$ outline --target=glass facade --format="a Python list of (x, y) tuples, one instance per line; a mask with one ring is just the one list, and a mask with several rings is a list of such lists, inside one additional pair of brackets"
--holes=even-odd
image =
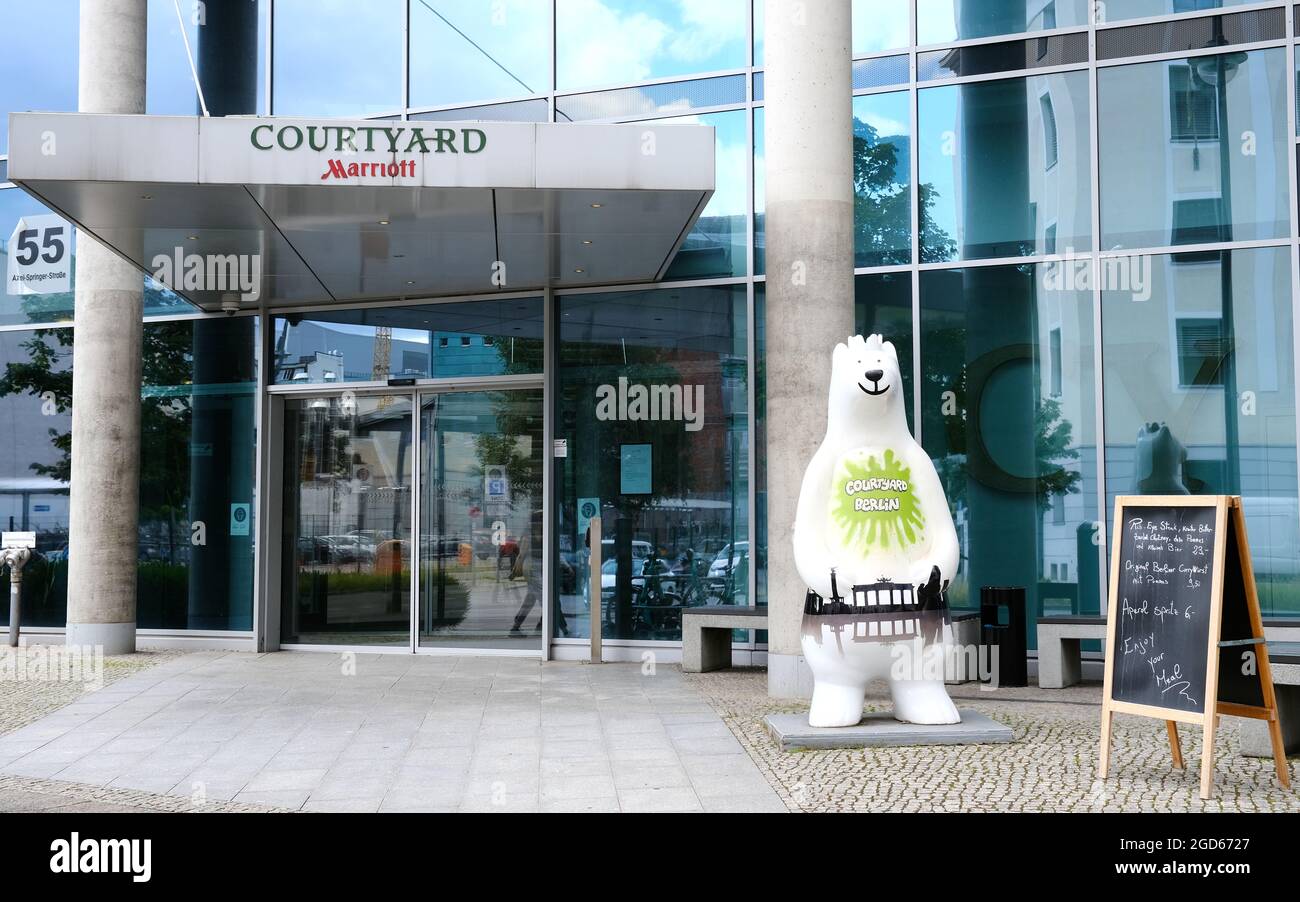
[[(717, 190), (669, 268), (666, 285), (613, 287), (553, 299), (510, 297), (310, 309), (248, 319), (181, 319), (149, 325), (141, 537), (142, 627), (252, 630), (254, 533), (231, 535), (232, 510), (262, 516), (252, 489), (259, 382), (285, 394), (285, 434), (312, 463), (285, 472), (284, 518), (331, 514), (283, 551), (282, 639), (433, 644), (510, 643), (514, 625), (530, 636), (544, 607), (556, 639), (588, 637), (596, 616), (610, 641), (676, 641), (682, 602), (766, 602), (763, 0), (374, 1), (286, 0), (207, 5), (205, 22), (165, 0), (150, 0), (148, 112), (193, 115), (200, 109), (190, 58), (211, 114), (579, 122), (703, 123), (716, 128)], [(1300, 617), (1295, 345), (1297, 111), (1287, 104), (1298, 30), (1287, 4), (1238, 0), (854, 0), (852, 88), (857, 328), (882, 332), (899, 348), (911, 423), (944, 479), (965, 555), (953, 599), (971, 607), (982, 584), (1025, 585), (1031, 614), (1101, 611), (1111, 503), (1117, 494), (1161, 490), (1242, 494), (1266, 615)], [(75, 322), (72, 292), (14, 295), (7, 285), (0, 306), (0, 517), (32, 525), (50, 575), (32, 623), (61, 623), (60, 550), (66, 546), (68, 388)], [(4, 180), (9, 110), (76, 108), (77, 4), (58, 2), (0, 5), (0, 272), (18, 248), (14, 226), (49, 210)], [(405, 379), (542, 378), (552, 386), (541, 415), (568, 452), (553, 459), (553, 598), (535, 598), (537, 455), (543, 450), (534, 414), (508, 410), (527, 389), (474, 392), (427, 408), (357, 393), (355, 409), (340, 409), (341, 386)], [(508, 568), (474, 536), (495, 523), (458, 509), (411, 527), (410, 506), (465, 505), (480, 486), (481, 444), (507, 445), (523, 476), (501, 535), (518, 552)], [(593, 611), (584, 526), (594, 510), (606, 520), (601, 604)], [(369, 461), (394, 416), (406, 423), (405, 454)], [(149, 315), (192, 315), (184, 300), (149, 284)], [(456, 481), (423, 482), (435, 462), (437, 438)], [(266, 325), (268, 356), (257, 371), (255, 320)], [(361, 507), (356, 467), (365, 468), (375, 490)], [(394, 513), (409, 525), (366, 538)], [(206, 524), (208, 545), (189, 544), (196, 520)], [(75, 281), (76, 236), (68, 238), (69, 270)]]
[[(743, 286), (722, 286), (559, 296), (556, 434), (571, 451), (557, 463), (559, 580), (554, 617), (559, 637), (589, 637), (593, 618), (600, 616), (604, 638), (680, 641), (683, 606), (744, 603), (749, 591), (749, 440), (746, 294)], [(591, 599), (589, 522), (596, 515), (602, 519), (600, 604)]]
[[(256, 319), (242, 317), (146, 323), (141, 351), (143, 366), (137, 621), (141, 629), (241, 631), (252, 630), (255, 517), (254, 483), (257, 401)], [(0, 454), (0, 508), (4, 528), (37, 531), (39, 555), (24, 573), (23, 622), (31, 626), (62, 626), (66, 620), (71, 411), (75, 328), (0, 332), (0, 415), (7, 425), (5, 453)]]

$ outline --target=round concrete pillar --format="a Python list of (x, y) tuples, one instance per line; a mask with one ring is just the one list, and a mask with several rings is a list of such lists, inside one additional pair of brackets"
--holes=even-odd
[(808, 696), (812, 680), (800, 657), (800, 628), (805, 590), (793, 562), (792, 533), (803, 470), (824, 437), (832, 348), (854, 333), (851, 0), (767, 0), (765, 19), (766, 289), (766, 371), (769, 648), (769, 693), (775, 697)]
[[(142, 273), (82, 230), (77, 237), (73, 386), (67, 645), (102, 645), (106, 655), (135, 651), (143, 292)], [(145, 113), (147, 0), (82, 0), (80, 12), (79, 47), (79, 111), (87, 113)]]

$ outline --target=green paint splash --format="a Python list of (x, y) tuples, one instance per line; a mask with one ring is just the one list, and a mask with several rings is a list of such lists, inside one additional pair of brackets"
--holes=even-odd
[[(911, 481), (910, 467), (905, 467), (892, 450), (885, 450), (882, 463), (876, 456), (867, 456), (864, 460), (842, 459), (836, 470), (832, 491), (831, 516), (841, 532), (841, 541), (844, 547), (869, 547), (890, 548), (892, 543), (900, 548), (916, 544), (922, 538), (925, 521)], [(867, 483), (871, 480), (884, 480), (887, 484), (880, 487), (848, 494), (845, 487), (856, 481)], [(879, 508), (875, 510), (861, 510), (856, 504), (860, 501)]]

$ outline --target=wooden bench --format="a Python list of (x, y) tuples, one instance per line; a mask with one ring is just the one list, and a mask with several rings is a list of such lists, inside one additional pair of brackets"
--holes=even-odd
[(1073, 615), (1038, 618), (1037, 624), (1038, 666), (1038, 684), (1040, 688), (1063, 688), (1080, 682), (1082, 671), (1081, 639), (1106, 639), (1106, 618), (1102, 616)]
[[(1281, 722), (1283, 744), (1288, 755), (1300, 751), (1300, 642), (1277, 642), (1269, 641), (1268, 646), (1269, 661), (1278, 707), (1278, 715)], [(1241, 723), (1240, 744), (1241, 754), (1252, 757), (1273, 758), (1266, 720), (1243, 719)]]
[(767, 628), (767, 606), (703, 605), (682, 610), (682, 671), (693, 673), (707, 672), (731, 666), (732, 631), (736, 629), (759, 630)]

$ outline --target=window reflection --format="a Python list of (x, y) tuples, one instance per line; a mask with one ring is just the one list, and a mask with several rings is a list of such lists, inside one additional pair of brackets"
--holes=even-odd
[[(63, 626), (66, 621), (66, 557), (70, 470), (72, 334), (70, 328), (0, 333), (0, 531), (36, 531), (37, 553), (25, 567), (22, 594), (22, 622), (31, 626)], [(7, 600), (9, 586), (7, 569), (0, 576), (0, 591)], [(8, 603), (0, 611), (0, 623), (8, 624)]]
[(1114, 22), (1124, 20), (1159, 16), (1178, 15), (1229, 7), (1256, 2), (1256, 0), (1106, 0), (1104, 7), (1100, 7), (1099, 22)]
[(362, 7), (349, 0), (277, 0), (274, 6), (273, 113), (278, 116), (366, 117), (402, 109), (403, 49), (406, 0), (371, 0)]
[(209, 113), (214, 116), (265, 114), (265, 48), (270, 6), (268, 0), (234, 3), (181, 4), (182, 17), (178, 19), (174, 0), (148, 0), (146, 112), (155, 115), (202, 115), (190, 62), (192, 55)]
[(548, 92), (551, 87), (551, 3), (534, 0), (502, 0), (488, 4), (478, 0), (410, 0), (410, 102), (412, 106), (432, 106), (507, 98)]
[(744, 275), (748, 268), (746, 248), (748, 200), (746, 186), (749, 157), (745, 110), (656, 121), (662, 123), (711, 125), (715, 128), (715, 156), (716, 178), (715, 193), (682, 244), (668, 271), (667, 279), (687, 279)]
[(1290, 228), (1286, 192), (1260, 187), (1287, 185), (1286, 84), (1285, 50), (1278, 48), (1099, 69), (1101, 224), (1106, 248), (1164, 247), (1173, 244), (1270, 239), (1286, 235)]
[(1088, 75), (1083, 71), (924, 89), (919, 94), (921, 194), (921, 262), (1075, 252), (1091, 250), (1089, 119)]
[(1217, 252), (1186, 263), (1175, 254), (1140, 257), (1148, 277), (1140, 290), (1105, 289), (1102, 295), (1107, 491), (1110, 506), (1118, 494), (1241, 494), (1262, 609), (1266, 614), (1294, 616), (1300, 609), (1296, 482), (1296, 409), (1289, 251), (1283, 247)]
[(963, 560), (951, 593), (954, 606), (975, 607), (981, 585), (1025, 586), (1030, 624), (1043, 615), (1099, 611), (1099, 552), (1092, 540), (1096, 516), (1095, 383), (1092, 294), (1063, 277), (1062, 263), (930, 271), (921, 273), (922, 437), (942, 480), (958, 531)]
[(919, 45), (943, 43), (1002, 35), (1088, 25), (1088, 0), (976, 0), (917, 0), (917, 36)]
[(748, 64), (747, 25), (749, 0), (712, 0), (706, 3), (665, 3), (658, 0), (556, 0), (557, 89), (564, 90), (617, 84), (743, 67)]
[(393, 377), (436, 378), (534, 373), (542, 372), (542, 307), (541, 298), (514, 298), (404, 307), (322, 310), (306, 315), (290, 315), (274, 319), (276, 384), (322, 384), (380, 381)]
[[(141, 464), (137, 575), (139, 627), (150, 629), (252, 630), (256, 386), (255, 317), (145, 324), (141, 402)], [(73, 329), (0, 332), (0, 435), (4, 435), (0, 464), (0, 527), (37, 532), (37, 558), (23, 570), (23, 621), (31, 626), (62, 626), (66, 622), (68, 534), (68, 487), (70, 474)], [(0, 576), (0, 591), (8, 592), (7, 576)]]
[[(558, 542), (556, 614), (557, 636), (589, 637), (592, 620), (603, 617), (605, 637), (673, 641), (681, 639), (681, 611), (687, 606), (747, 604), (751, 558), (748, 540), (748, 437), (745, 291), (743, 285), (559, 297), (558, 438), (568, 439), (569, 457), (557, 460)], [(593, 604), (586, 538), (589, 520), (598, 514), (602, 519), (602, 605)]]

